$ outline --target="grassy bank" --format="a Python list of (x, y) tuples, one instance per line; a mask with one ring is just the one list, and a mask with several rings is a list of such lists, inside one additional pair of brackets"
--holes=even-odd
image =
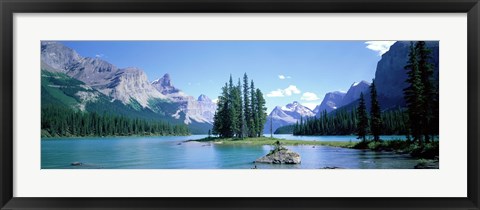
[(352, 148), (359, 149), (369, 149), (375, 151), (391, 151), (399, 153), (409, 154), (413, 157), (431, 159), (433, 159), (439, 156), (439, 142), (437, 141), (431, 142), (427, 144), (419, 145), (418, 143), (414, 143), (410, 141), (400, 140), (391, 140), (389, 141), (381, 141), (377, 142), (371, 141), (359, 142)]
[(216, 138), (210, 137), (212, 138), (205, 138), (197, 140), (193, 140), (191, 141), (204, 142), (210, 142), (215, 144), (232, 145), (273, 145), (277, 140), (283, 145), (287, 146), (310, 145), (315, 146), (313, 145), (330, 146), (334, 147), (353, 148), (357, 142), (333, 141), (311, 141), (293, 140), (289, 140), (274, 138), (265, 137), (247, 138), (242, 139), (226, 138)]
[(439, 157), (439, 145), (438, 141), (422, 145), (403, 140), (394, 140), (374, 142), (372, 141), (359, 142), (343, 141), (314, 141), (292, 140), (279, 139), (277, 138), (261, 137), (240, 139), (230, 138), (217, 138), (212, 137), (196, 140), (192, 140), (190, 141), (204, 142), (208, 142), (216, 144), (229, 145), (272, 145), (277, 141), (286, 146), (311, 145), (327, 146), (336, 147), (356, 149), (366, 149), (374, 151), (387, 151), (406, 154), (410, 154), (412, 157), (429, 159), (433, 159)]

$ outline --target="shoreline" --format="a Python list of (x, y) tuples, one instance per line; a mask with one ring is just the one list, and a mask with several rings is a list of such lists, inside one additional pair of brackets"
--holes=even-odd
[(329, 146), (334, 147), (349, 148), (353, 149), (353, 148), (359, 141), (318, 141), (296, 140), (291, 140), (275, 138), (265, 137), (260, 137), (240, 139), (224, 138), (209, 137), (201, 139), (193, 140), (187, 140), (183, 142), (207, 142), (215, 144), (226, 145), (249, 145), (256, 146), (273, 145), (278, 140), (282, 145), (289, 146)]
[(371, 141), (317, 141), (295, 140), (290, 140), (266, 137), (260, 137), (240, 139), (224, 138), (208, 137), (203, 139), (183, 141), (187, 142), (193, 141), (198, 142), (207, 142), (222, 145), (248, 145), (257, 146), (272, 145), (278, 140), (283, 146), (324, 146), (344, 148), (349, 149), (366, 150), (378, 152), (391, 152), (399, 154), (409, 154), (412, 158), (432, 160), (439, 158), (438, 152), (439, 142), (437, 141), (421, 146), (414, 143), (403, 140), (392, 140), (375, 142)]
[[(48, 137), (41, 137), (41, 140), (56, 139), (74, 139), (91, 138), (118, 138), (116, 137), (126, 138), (133, 137), (131, 138), (144, 137), (177, 137), (192, 136), (192, 134), (188, 135), (147, 135), (137, 135), (119, 136), (66, 136)], [(204, 134), (200, 134), (198, 135), (202, 135)]]

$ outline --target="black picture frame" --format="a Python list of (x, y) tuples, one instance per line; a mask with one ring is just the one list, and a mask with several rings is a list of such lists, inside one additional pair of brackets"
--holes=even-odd
[[(0, 87), (1, 108), (0, 115), (1, 121), (0, 132), (1, 136), (0, 145), (0, 203), (1, 209), (168, 209), (479, 209), (479, 146), (478, 142), (479, 132), (478, 120), (479, 116), (479, 49), (479, 20), (480, 6), (478, 0), (336, 0), (232, 0), (228, 1), (216, 0), (87, 0), (0, 0), (1, 18), (1, 51), (0, 62), (1, 66)], [(468, 196), (464, 198), (313, 198), (39, 198), (13, 197), (13, 129), (13, 111), (16, 107), (13, 103), (13, 14), (18, 13), (121, 13), (137, 13), (191, 13), (209, 12), (218, 13), (255, 13), (259, 12), (272, 13), (423, 13), (468, 13), (468, 19), (468, 158)]]

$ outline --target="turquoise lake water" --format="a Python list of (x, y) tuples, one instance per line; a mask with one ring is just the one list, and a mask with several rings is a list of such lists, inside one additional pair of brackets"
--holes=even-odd
[[(250, 169), (256, 165), (252, 162), (262, 156), (266, 155), (272, 148), (272, 146), (226, 145), (196, 142), (183, 142), (206, 137), (205, 135), (186, 136), (140, 137), (73, 138), (41, 139), (41, 169), (48, 169)], [(352, 169), (412, 169), (418, 162), (407, 155), (397, 154), (390, 152), (379, 152), (323, 146), (286, 146), (301, 155), (301, 164), (294, 165), (256, 164), (258, 169), (317, 169), (325, 167), (338, 167)], [(356, 136), (307, 136), (273, 135), (278, 138), (319, 141), (357, 141)], [(403, 136), (382, 136), (384, 140), (403, 138)], [(82, 166), (71, 166), (72, 162), (82, 162)]]

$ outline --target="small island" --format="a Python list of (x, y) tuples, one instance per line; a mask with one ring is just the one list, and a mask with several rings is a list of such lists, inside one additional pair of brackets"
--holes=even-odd
[(301, 158), (299, 154), (288, 149), (282, 146), (280, 142), (276, 141), (274, 145), (274, 149), (273, 149), (266, 155), (256, 160), (255, 163), (260, 163), (279, 164), (298, 164), (301, 162)]

